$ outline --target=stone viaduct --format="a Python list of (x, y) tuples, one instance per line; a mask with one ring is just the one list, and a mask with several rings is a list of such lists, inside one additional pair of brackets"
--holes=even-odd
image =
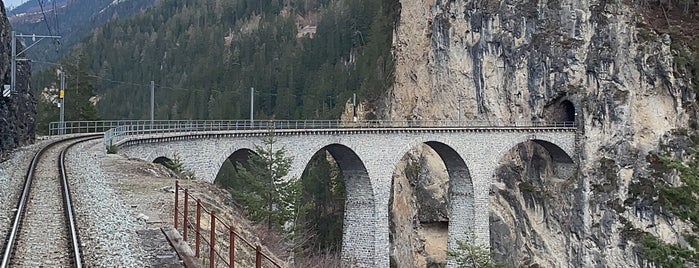
[[(452, 248), (457, 240), (465, 240), (467, 231), (472, 231), (478, 244), (489, 244), (489, 193), (492, 179), (503, 155), (518, 144), (530, 141), (540, 144), (549, 151), (559, 176), (568, 178), (576, 171), (576, 127), (527, 127), (404, 128), (320, 129), (286, 129), (276, 130), (277, 142), (275, 146), (285, 147), (288, 156), (294, 157), (289, 176), (300, 177), (313, 155), (320, 150), (327, 149), (337, 161), (344, 177), (346, 188), (346, 199), (342, 248), (342, 259), (354, 262), (360, 267), (389, 267), (389, 203), (395, 166), (410, 149), (424, 143), (437, 152), (444, 162), (449, 176), (449, 205), (448, 246)], [(120, 154), (149, 161), (162, 157), (172, 158), (177, 154), (183, 161), (183, 166), (194, 172), (199, 179), (213, 182), (220, 168), (229, 157), (234, 158), (242, 152), (249, 153), (267, 132), (266, 130), (250, 131), (228, 131), (184, 132), (132, 135), (117, 142)]]

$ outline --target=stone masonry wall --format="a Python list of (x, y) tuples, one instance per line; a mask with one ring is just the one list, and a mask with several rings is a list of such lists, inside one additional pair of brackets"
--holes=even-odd
[[(424, 131), (382, 132), (324, 135), (279, 135), (276, 146), (285, 146), (288, 155), (294, 158), (289, 176), (299, 177), (314, 154), (329, 145), (336, 148), (334, 158), (347, 158), (338, 160), (342, 170), (343, 162), (352, 164), (353, 170), (343, 170), (349, 194), (346, 205), (342, 255), (344, 260), (353, 261), (358, 267), (389, 267), (389, 231), (388, 208), (395, 166), (410, 149), (422, 143), (428, 144), (443, 157), (451, 177), (464, 178), (465, 182), (450, 190), (452, 195), (449, 228), (449, 247), (453, 248), (456, 240), (465, 240), (467, 232), (473, 232), (477, 244), (490, 244), (488, 211), (490, 185), (499, 161), (503, 155), (517, 144), (528, 141), (542, 141), (556, 145), (570, 156), (574, 156), (575, 144), (575, 131), (527, 130), (472, 130), (467, 131), (451, 131), (429, 132)], [(173, 158), (177, 153), (184, 163), (184, 167), (191, 170), (202, 180), (213, 182), (224, 161), (233, 153), (242, 149), (253, 149), (254, 144), (260, 143), (259, 137), (206, 138), (201, 135), (194, 139), (179, 138), (168, 142), (163, 138), (157, 142), (121, 145), (120, 152), (124, 155), (150, 161), (162, 156)]]

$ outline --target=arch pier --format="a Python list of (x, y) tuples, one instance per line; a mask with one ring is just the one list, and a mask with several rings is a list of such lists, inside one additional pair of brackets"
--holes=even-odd
[[(411, 130), (395, 129), (379, 129), (372, 131), (336, 131), (290, 132), (277, 136), (277, 147), (286, 149), (287, 155), (293, 158), (289, 177), (300, 177), (314, 154), (326, 148), (338, 163), (344, 178), (347, 193), (343, 229), (342, 258), (355, 264), (359, 267), (389, 267), (389, 201), (391, 194), (393, 173), (396, 165), (409, 150), (421, 144), (426, 144), (436, 151), (444, 162), (449, 178), (449, 195), (450, 211), (448, 231), (448, 247), (453, 248), (458, 240), (464, 240), (467, 232), (473, 232), (475, 243), (489, 244), (489, 196), (490, 186), (498, 164), (504, 153), (523, 142), (532, 141), (542, 145), (549, 151), (559, 173), (572, 176), (577, 166), (574, 160), (576, 128), (534, 127), (486, 127), (480, 128), (443, 128)], [(200, 179), (212, 182), (226, 160), (240, 161), (242, 152), (252, 152), (262, 136), (216, 133), (211, 135), (203, 134), (178, 137), (135, 137), (133, 142), (126, 141), (119, 144), (119, 154), (151, 161), (162, 156), (172, 159), (176, 154), (183, 162), (183, 167), (193, 172)]]

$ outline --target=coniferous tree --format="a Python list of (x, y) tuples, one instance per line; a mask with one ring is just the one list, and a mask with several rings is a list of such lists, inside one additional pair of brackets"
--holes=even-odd
[(270, 229), (282, 231), (284, 224), (292, 220), (294, 216), (294, 206), (296, 179), (285, 180), (291, 165), (292, 158), (285, 156), (286, 150), (282, 148), (275, 148), (276, 139), (273, 130), (270, 130), (268, 136), (262, 138), (262, 145), (256, 145), (254, 152), (250, 157), (247, 164), (238, 163), (237, 167), (238, 171), (237, 176), (241, 182), (230, 189), (233, 198), (247, 210), (250, 219), (256, 223), (264, 223)]
[[(98, 115), (96, 107), (89, 100), (96, 95), (92, 77), (87, 72), (84, 59), (79, 51), (67, 59), (64, 65), (55, 69), (47, 69), (42, 72), (50, 74), (44, 84), (50, 84), (53, 91), (47, 91), (46, 94), (53, 95), (53, 101), (58, 101), (58, 90), (60, 86), (60, 73), (62, 72), (65, 76), (66, 87), (64, 104), (65, 106), (65, 121), (89, 121), (101, 119)], [(44, 99), (42, 92), (35, 92), (35, 96), (42, 96), (38, 101), (37, 106), (37, 129), (39, 134), (48, 134), (48, 123), (58, 121), (60, 110), (56, 103), (51, 102), (52, 99)]]
[(73, 55), (64, 67), (66, 86), (66, 93), (65, 108), (66, 120), (79, 121), (91, 121), (101, 119), (98, 115), (96, 107), (89, 100), (95, 96), (94, 78), (88, 74), (85, 60), (80, 51), (74, 56)]
[(300, 197), (299, 214), (299, 233), (305, 235), (296, 246), (299, 258), (309, 257), (319, 251), (339, 252), (341, 248), (344, 213), (345, 191), (344, 182), (339, 168), (327, 151), (323, 150), (314, 156), (308, 168), (304, 173), (301, 180), (302, 190)]

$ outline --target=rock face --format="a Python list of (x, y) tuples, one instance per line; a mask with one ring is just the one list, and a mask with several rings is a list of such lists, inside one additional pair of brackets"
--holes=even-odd
[[(13, 148), (33, 142), (35, 138), (35, 129), (36, 103), (30, 91), (29, 81), (30, 73), (30, 65), (25, 61), (19, 61), (17, 65), (16, 84), (18, 94), (8, 97), (4, 97), (0, 96), (0, 154)], [(0, 4), (0, 48), (0, 78), (2, 78), (2, 84), (7, 85), (11, 84), (11, 33), (12, 29), (5, 14), (4, 4)], [(22, 45), (18, 41), (17, 51), (21, 51)]]
[(409, 152), (397, 166), (393, 179), (393, 185), (390, 208), (390, 259), (391, 267), (441, 267), (438, 265), (446, 263), (446, 252), (448, 233), (448, 181), (449, 177), (444, 166), (436, 152), (427, 146), (420, 146)]
[(394, 33), (395, 84), (384, 100), (383, 118), (396, 120), (417, 119), (456, 119), (460, 114), (462, 120), (547, 121), (578, 121), (581, 132), (577, 175), (567, 177), (556, 173), (544, 148), (527, 143), (512, 149), (491, 185), (491, 244), (497, 260), (518, 266), (533, 267), (622, 267), (645, 266), (633, 241), (623, 230), (631, 229), (649, 233), (668, 243), (681, 242), (686, 223), (669, 215), (657, 215), (646, 198), (636, 198), (629, 188), (649, 177), (648, 153), (658, 149), (659, 141), (674, 129), (686, 128), (692, 117), (695, 102), (688, 78), (678, 76), (673, 66), (672, 41), (669, 36), (638, 28), (645, 21), (631, 1), (585, 0), (539, 0), (527, 1), (497, 0), (410, 1), (402, 0), (400, 22)]

